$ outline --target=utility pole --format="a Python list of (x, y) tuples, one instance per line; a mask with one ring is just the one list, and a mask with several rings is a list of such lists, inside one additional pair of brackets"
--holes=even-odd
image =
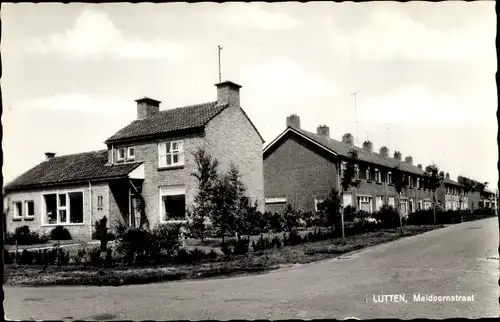
[(223, 81), (221, 79), (221, 64), (220, 55), (222, 48), (219, 44), (218, 47), (218, 57), (219, 73), (219, 82)]
[(357, 116), (357, 92), (353, 92), (355, 93), (351, 93), (351, 96), (354, 96), (354, 107), (355, 115), (356, 133), (356, 138), (358, 146), (359, 144), (359, 128)]

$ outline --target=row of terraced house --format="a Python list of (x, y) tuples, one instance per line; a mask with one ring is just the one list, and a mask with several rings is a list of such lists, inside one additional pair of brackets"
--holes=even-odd
[[(361, 183), (360, 187), (344, 193), (344, 204), (372, 212), (387, 204), (395, 206), (396, 195), (391, 176), (391, 169), (398, 165), (408, 176), (408, 186), (402, 194), (400, 207), (403, 213), (430, 208), (433, 192), (427, 187), (422, 166), (413, 164), (413, 157), (407, 156), (404, 160), (398, 151), (390, 158), (388, 149), (383, 147), (376, 153), (371, 142), (367, 142), (361, 147), (354, 146), (352, 135), (346, 134), (338, 141), (330, 137), (328, 126), (319, 126), (314, 134), (301, 128), (299, 115), (287, 116), (287, 128), (263, 149), (264, 141), (257, 129), (240, 105), (240, 85), (228, 81), (216, 84), (217, 101), (160, 111), (160, 101), (148, 98), (137, 99), (137, 118), (105, 141), (106, 149), (60, 156), (47, 152), (44, 161), (21, 175), (4, 187), (4, 221), (7, 231), (12, 232), (18, 227), (28, 225), (32, 230), (47, 232), (57, 226), (66, 226), (74, 238), (91, 239), (95, 221), (106, 215), (112, 227), (119, 222), (130, 227), (137, 227), (142, 221), (140, 208), (144, 205), (145, 222), (150, 226), (186, 220), (186, 209), (192, 205), (197, 191), (197, 183), (192, 174), (196, 167), (193, 152), (202, 147), (220, 162), (220, 170), (227, 171), (232, 163), (238, 167), (250, 198), (258, 203), (260, 211), (273, 211), (289, 203), (308, 211), (316, 211), (318, 202), (324, 199), (332, 187), (339, 187), (341, 166), (351, 148), (358, 151), (359, 165), (356, 172)], [(447, 209), (474, 208), (481, 202), (490, 207), (496, 204), (492, 192), (486, 191), (479, 195), (463, 195), (459, 185), (448, 176), (438, 191), (438, 199)]]

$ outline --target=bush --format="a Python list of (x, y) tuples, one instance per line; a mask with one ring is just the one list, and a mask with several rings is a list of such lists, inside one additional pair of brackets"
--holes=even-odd
[(267, 249), (270, 247), (270, 243), (268, 238), (261, 235), (257, 242), (253, 241), (252, 243), (252, 247), (254, 251), (258, 251), (262, 250)]
[(108, 233), (107, 223), (107, 219), (105, 215), (104, 217), (99, 220), (98, 219), (95, 223), (95, 231), (92, 235), (92, 239), (96, 239), (100, 241), (101, 243), (100, 248), (101, 246), (101, 251), (106, 251), (108, 242), (115, 239), (115, 235), (109, 232)]
[(18, 258), (18, 264), (23, 265), (32, 265), (35, 258), (35, 254), (32, 252), (28, 250), (24, 249), (21, 254)]
[(181, 245), (180, 239), (181, 235), (182, 224), (162, 224), (157, 227), (152, 231), (151, 236), (153, 247), (157, 247), (159, 254), (153, 254), (156, 255), (164, 255), (168, 257), (172, 256), (176, 252), (180, 249)]
[(302, 243), (302, 239), (300, 235), (296, 230), (292, 230), (288, 235), (288, 241), (289, 245), (293, 246), (298, 245)]
[(399, 217), (397, 210), (392, 207), (393, 206), (383, 205), (380, 209), (380, 210), (374, 213), (372, 217), (379, 221), (382, 228), (396, 228), (400, 226)]
[(249, 250), (249, 240), (247, 239), (240, 239), (239, 241), (238, 239), (234, 246), (234, 254), (237, 255), (247, 255)]
[(217, 259), (218, 257), (218, 253), (213, 249), (211, 249), (209, 253), (206, 255), (208, 259), (213, 260)]
[[(432, 225), (434, 221), (434, 216), (432, 208), (427, 210), (422, 210), (409, 214), (409, 215), (406, 222), (407, 225)], [(437, 219), (440, 215), (438, 211), (436, 211), (436, 217)]]
[(4, 251), (4, 264), (10, 265), (8, 264), (13, 264), (13, 256), (14, 258), (13, 254), (9, 253), (5, 248)]
[(271, 241), (271, 242), (269, 246), (270, 248), (274, 248), (274, 247), (278, 248), (278, 249), (282, 247), (282, 243), (280, 238), (278, 236), (274, 236)]
[(87, 254), (88, 258), (88, 263), (92, 266), (100, 266), (101, 262), (100, 257), (101, 251), (100, 247), (94, 247), (90, 249)]
[(130, 228), (124, 231), (119, 231), (117, 235), (117, 243), (116, 247), (117, 253), (119, 253), (128, 265), (132, 265), (134, 262), (147, 260), (148, 254), (152, 249), (151, 238), (151, 234), (147, 231), (143, 229)]
[(189, 253), (190, 260), (188, 261), (191, 263), (198, 263), (204, 260), (206, 256), (206, 253), (202, 250), (198, 248), (196, 248), (192, 250)]
[(354, 221), (354, 217), (356, 216), (357, 212), (356, 208), (355, 208), (350, 205), (344, 208), (344, 221)]
[(48, 242), (49, 236), (45, 234), (41, 234), (36, 232), (31, 232), (29, 226), (26, 225), (21, 227), (16, 228), (13, 234), (11, 233), (7, 233), (5, 243), (11, 245), (15, 245), (17, 240), (17, 245), (25, 245), (42, 244)]
[(58, 226), (51, 230), (50, 235), (50, 239), (53, 240), (71, 240), (72, 238), (70, 232), (65, 227), (61, 226)]
[(83, 264), (87, 262), (88, 251), (86, 245), (82, 245), (77, 251), (77, 253), (72, 256), (73, 262), (76, 264)]
[(221, 248), (221, 250), (224, 255), (225, 259), (229, 259), (231, 256), (233, 252), (233, 247), (227, 243), (224, 243)]

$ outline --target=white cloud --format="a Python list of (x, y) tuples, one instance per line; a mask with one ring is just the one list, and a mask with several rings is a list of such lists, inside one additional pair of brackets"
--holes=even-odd
[(288, 29), (292, 29), (296, 27), (298, 23), (297, 20), (290, 16), (279, 13), (275, 13), (259, 8), (259, 4), (228, 4), (221, 9), (216, 11), (214, 18), (218, 21), (233, 26), (254, 28), (266, 31)]
[(257, 84), (261, 93), (271, 94), (277, 98), (285, 96), (292, 97), (295, 95), (311, 97), (328, 97), (336, 94), (335, 87), (320, 78), (311, 76), (304, 73), (298, 63), (291, 60), (274, 60), (258, 68), (250, 70), (247, 75), (248, 82), (251, 84)]
[(47, 40), (33, 39), (26, 44), (26, 49), (36, 54), (47, 54), (53, 52), (79, 58), (93, 56), (108, 55), (125, 58), (170, 58), (177, 59), (182, 57), (186, 54), (178, 43), (168, 42), (161, 40), (146, 42), (139, 40), (127, 38), (113, 23), (106, 14), (93, 10), (87, 9), (78, 17), (72, 29), (68, 29), (64, 33), (51, 35)]
[(484, 59), (486, 54), (490, 54), (489, 58), (494, 62), (494, 41), (495, 29), (490, 29), (491, 33), (485, 32), (483, 26), (476, 29), (457, 28), (451, 31), (441, 31), (429, 28), (425, 25), (414, 20), (399, 11), (381, 7), (372, 11), (369, 19), (360, 23), (358, 28), (347, 30), (339, 27), (330, 17), (326, 17), (324, 21), (327, 30), (330, 47), (335, 51), (347, 56), (352, 55), (358, 55), (366, 59), (377, 59), (385, 57), (401, 56), (413, 59), (434, 59), (459, 61), (474, 58)]

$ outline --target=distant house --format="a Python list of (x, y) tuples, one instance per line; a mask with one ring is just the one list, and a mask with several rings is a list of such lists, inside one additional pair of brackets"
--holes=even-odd
[[(196, 179), (191, 175), (196, 169), (193, 153), (201, 146), (220, 161), (220, 170), (227, 171), (231, 162), (238, 166), (250, 197), (258, 202), (263, 211), (264, 203), (262, 146), (264, 141), (240, 105), (240, 85), (228, 81), (216, 84), (218, 101), (160, 111), (160, 102), (149, 98), (137, 99), (137, 119), (104, 141), (108, 149), (56, 157), (54, 153), (46, 153), (46, 160), (23, 174), (6, 186), (4, 199), (7, 210), (7, 231), (13, 231), (16, 227), (27, 225), (36, 230), (47, 231), (58, 225), (66, 226), (75, 238), (89, 239), (91, 235), (95, 221), (106, 215), (112, 226), (119, 221), (128, 226), (138, 226), (141, 221), (151, 226), (159, 224), (186, 220), (186, 206), (192, 205), (197, 188)], [(144, 205), (144, 217), (140, 218), (140, 204)]]
[(373, 142), (365, 141), (362, 147), (355, 146), (352, 135), (348, 133), (343, 135), (340, 141), (330, 137), (330, 128), (324, 125), (318, 127), (316, 133), (309, 132), (300, 127), (300, 119), (298, 115), (290, 115), (286, 121), (287, 128), (264, 149), (264, 167), (266, 210), (273, 211), (280, 209), (286, 203), (290, 203), (308, 212), (318, 211), (317, 206), (329, 193), (332, 187), (340, 190), (340, 181), (344, 163), (347, 159), (350, 150), (358, 151), (358, 161), (355, 178), (361, 182), (359, 188), (352, 188), (343, 194), (344, 206), (351, 206), (371, 213), (378, 210), (385, 204), (396, 207), (397, 194), (393, 183), (392, 172), (397, 167), (404, 173), (407, 186), (401, 194), (399, 207), (405, 215), (420, 209), (429, 209), (432, 204), (433, 192), (428, 185), (421, 165), (413, 166), (413, 157), (407, 156), (403, 162), (401, 153), (396, 151), (393, 158), (389, 157), (389, 149), (384, 146), (380, 148), (379, 153), (373, 152)]

